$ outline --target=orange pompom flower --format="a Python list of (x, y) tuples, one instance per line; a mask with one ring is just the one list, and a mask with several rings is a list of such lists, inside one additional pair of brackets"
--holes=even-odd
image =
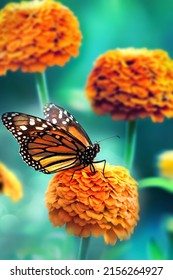
[(57, 65), (62, 66), (69, 61), (71, 56), (77, 56), (82, 37), (79, 28), (79, 24), (77, 19), (69, 9), (61, 4), (52, 0), (43, 0), (39, 1), (35, 1), (7, 4), (0, 12), (0, 74), (3, 75), (9, 70), (15, 71), (20, 68), (24, 72), (42, 72), (49, 66)]
[(92, 235), (96, 237), (103, 235), (105, 243), (108, 244), (114, 245), (117, 239), (123, 240), (129, 238), (135, 227), (139, 218), (138, 214), (139, 210), (137, 184), (135, 180), (130, 175), (128, 170), (122, 167), (106, 165), (103, 176), (103, 168), (102, 164), (95, 165), (97, 171), (94, 175), (91, 171), (89, 167), (75, 172), (72, 181), (71, 178), (73, 170), (65, 170), (57, 173), (50, 182), (46, 196), (46, 201), (50, 220), (54, 226), (61, 226), (66, 225), (67, 234), (73, 234), (77, 236), (86, 238)]
[(23, 195), (22, 186), (21, 184), (14, 174), (8, 169), (3, 165), (5, 164), (0, 163), (0, 193), (6, 195), (10, 196), (11, 199), (15, 202), (19, 201), (22, 197)]
[(116, 120), (133, 120), (138, 117), (143, 118), (150, 116), (153, 122), (162, 122), (165, 116), (169, 118), (173, 117), (173, 62), (165, 51), (161, 50), (152, 50), (128, 48), (124, 49), (111, 50), (100, 56), (96, 61), (94, 67), (89, 76), (86, 86), (86, 94), (91, 103), (93, 110), (98, 114), (111, 114), (112, 118)]

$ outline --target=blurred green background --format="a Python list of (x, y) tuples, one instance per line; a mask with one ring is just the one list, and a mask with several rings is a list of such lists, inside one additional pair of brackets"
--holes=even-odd
[[(84, 1), (74, 0), (63, 0), (62, 3), (70, 8), (78, 18), (83, 36), (82, 45), (80, 49), (80, 54), (77, 58), (72, 60), (63, 67), (55, 67), (47, 69), (46, 73), (51, 102), (58, 104), (69, 110), (85, 128), (93, 142), (114, 135), (119, 135), (121, 139), (115, 138), (101, 142), (101, 151), (96, 159), (105, 159), (110, 163), (116, 165), (124, 165), (125, 123), (121, 121), (112, 121), (110, 116), (97, 116), (93, 113), (85, 96), (84, 90), (87, 78), (93, 66), (94, 60), (101, 54), (110, 49), (132, 47), (140, 48), (145, 47), (151, 49), (165, 49), (173, 58), (173, 0), (167, 0), (105, 0), (88, 0)], [(24, 185), (24, 198), (17, 204), (12, 203), (8, 197), (0, 196), (0, 259), (76, 259), (79, 245), (79, 239), (72, 236), (68, 236), (64, 228), (53, 228), (49, 221), (47, 210), (45, 206), (45, 193), (49, 182), (52, 176), (41, 174), (25, 164), (18, 153), (18, 143), (0, 122), (0, 161), (7, 165), (18, 177)], [(150, 259), (151, 255), (149, 251), (151, 240), (155, 240), (163, 250), (164, 255), (169, 249), (169, 244), (164, 224), (164, 220), (167, 215), (173, 215), (173, 194), (157, 188), (139, 190), (140, 208), (140, 220), (131, 238), (127, 241), (119, 242), (113, 247), (105, 245), (102, 237), (97, 239), (92, 238), (89, 250), (88, 259)], [(173, 119), (166, 120), (162, 123), (152, 123), (150, 119), (138, 120), (138, 131), (136, 152), (133, 175), (137, 180), (143, 178), (157, 175), (156, 159), (159, 153), (165, 150), (173, 149)], [(6, 76), (0, 76), (0, 114), (9, 111), (18, 111), (43, 117), (37, 96), (34, 74), (24, 74), (19, 71), (14, 73), (8, 72)], [(10, 1), (1, 0), (0, 8)]]

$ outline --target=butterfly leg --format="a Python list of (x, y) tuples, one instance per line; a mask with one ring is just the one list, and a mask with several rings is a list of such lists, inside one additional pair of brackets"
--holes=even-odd
[[(91, 164), (90, 163), (90, 168), (91, 172), (95, 174), (96, 172), (96, 170), (94, 166), (95, 163), (99, 163), (104, 162), (103, 171), (103, 175), (105, 178), (104, 170), (105, 172), (106, 160), (99, 160), (101, 161), (96, 161)], [(81, 170), (85, 168), (85, 166), (82, 166), (82, 167), (75, 170), (74, 171), (71, 177), (70, 182), (72, 180), (75, 172), (79, 170)]]
[[(101, 162), (104, 162), (104, 165), (103, 166), (103, 176), (106, 178), (104, 172), (105, 171), (105, 166), (106, 166), (106, 160), (95, 161), (95, 162), (93, 162), (95, 164), (95, 163), (101, 163)], [(94, 168), (94, 171), (95, 171), (95, 167), (93, 165), (91, 165), (93, 169)], [(93, 171), (91, 170), (91, 171)], [(95, 172), (94, 173), (95, 173)]]
[[(85, 166), (80, 167), (82, 168), (75, 169), (73, 173), (70, 181), (73, 179), (74, 174), (76, 171), (84, 169), (86, 167), (87, 167), (87, 165)], [(91, 172), (95, 174), (96, 172), (95, 168), (93, 164), (90, 164), (90, 168)], [(100, 162), (102, 162), (101, 160)]]
[(74, 175), (76, 171), (81, 170), (85, 168), (85, 166), (82, 166), (82, 167), (74, 170), (72, 175), (70, 181), (72, 180)]

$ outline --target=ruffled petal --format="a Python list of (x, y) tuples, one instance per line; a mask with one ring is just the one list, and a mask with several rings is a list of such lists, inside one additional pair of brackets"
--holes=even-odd
[(61, 4), (52, 0), (44, 0), (40, 1), (35, 1), (15, 3), (7, 4), (0, 12), (0, 75), (6, 74), (7, 70), (15, 71), (20, 68), (24, 72), (42, 72), (49, 66), (57, 65), (62, 66), (70, 60), (71, 56), (76, 57), (78, 54), (78, 50), (81, 43), (81, 33), (79, 29), (79, 24), (77, 19), (69, 9)]
[(86, 94), (95, 113), (100, 114), (98, 115), (110, 114), (114, 120), (133, 120), (138, 117), (143, 118), (150, 117), (153, 122), (163, 122), (164, 117), (171, 118), (173, 117), (173, 62), (165, 51), (161, 50), (153, 50), (129, 48), (127, 49), (123, 49), (111, 50), (102, 55), (97, 59), (93, 68), (88, 78), (86, 86)]
[(137, 186), (137, 182), (130, 176), (129, 172), (126, 168), (118, 166), (112, 166), (107, 163), (104, 171), (105, 177), (103, 175), (103, 166), (100, 164), (94, 164), (97, 171), (94, 175), (91, 171), (89, 167), (75, 172), (71, 181), (71, 177), (74, 171), (75, 170), (65, 170), (56, 174), (50, 182), (46, 196), (46, 203), (49, 213), (49, 218), (54, 226), (59, 226), (66, 225), (66, 229), (68, 233), (81, 237), (87, 237), (91, 235), (97, 237), (103, 234), (105, 242), (114, 245), (117, 239), (123, 240), (129, 238), (135, 227), (139, 218), (139, 208)]

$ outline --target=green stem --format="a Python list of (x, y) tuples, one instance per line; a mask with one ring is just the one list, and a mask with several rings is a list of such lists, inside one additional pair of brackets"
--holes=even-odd
[(36, 85), (39, 99), (41, 107), (42, 108), (45, 104), (49, 102), (49, 98), (47, 86), (46, 79), (44, 71), (43, 73), (36, 73)]
[(168, 233), (168, 239), (169, 245), (168, 254), (168, 258), (169, 260), (173, 260), (173, 232), (169, 232), (171, 233)]
[(90, 238), (91, 237), (86, 237), (88, 238), (81, 238), (80, 243), (79, 253), (78, 258), (79, 260), (83, 260), (86, 259), (87, 252), (89, 244)]
[(135, 152), (136, 136), (136, 120), (132, 120), (134, 121), (128, 121), (127, 124), (126, 138), (125, 155), (125, 163), (127, 167), (127, 168), (131, 170), (132, 168), (133, 161)]
[(159, 177), (152, 177), (148, 178), (145, 178), (140, 180), (139, 182), (139, 186), (140, 190), (142, 188), (158, 187), (168, 191), (172, 193), (173, 193), (173, 181), (165, 178)]
[(168, 216), (168, 218), (166, 218), (166, 220), (165, 225), (168, 238), (168, 260), (173, 260), (173, 216)]

